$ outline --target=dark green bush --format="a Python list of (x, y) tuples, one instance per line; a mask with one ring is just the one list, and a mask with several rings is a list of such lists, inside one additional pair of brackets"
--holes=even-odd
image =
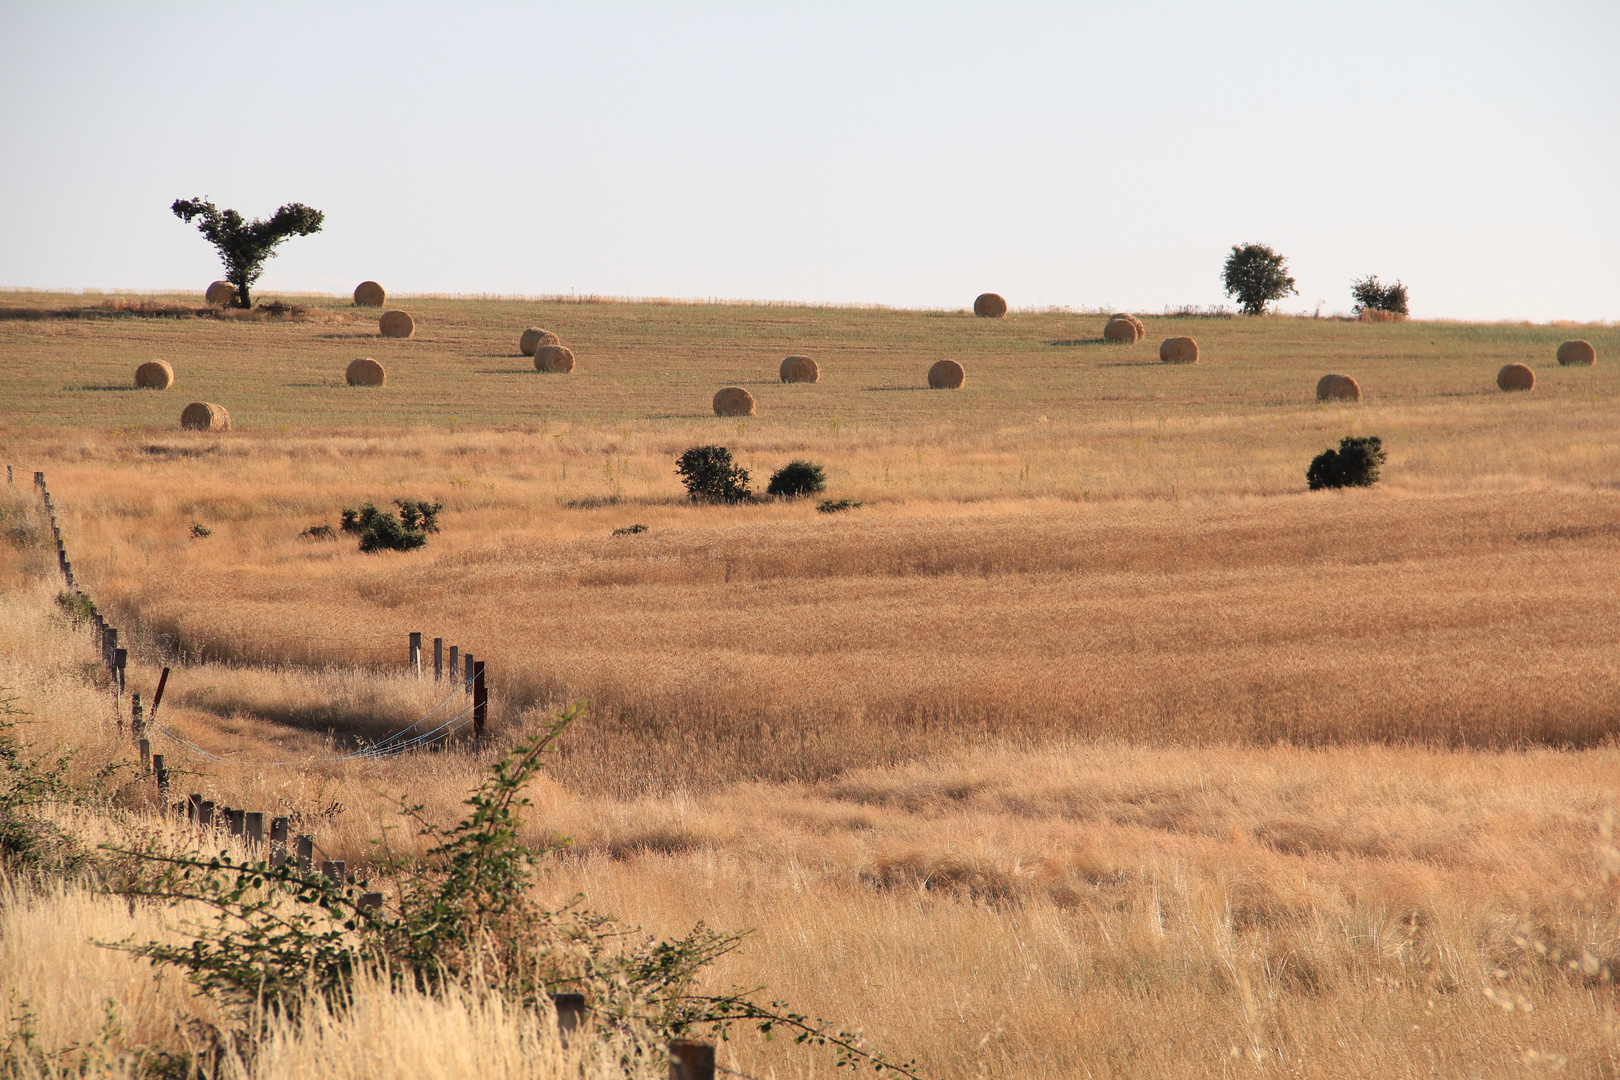
[(825, 488), (826, 480), (823, 468), (818, 464), (801, 460), (793, 460), (772, 475), (767, 486), (767, 494), (785, 498), (795, 498), (822, 492)]
[(625, 535), (632, 535), (642, 533), (648, 531), (648, 526), (638, 523), (630, 526), (617, 528), (614, 529), (612, 535), (616, 536)]
[(1370, 486), (1379, 480), (1379, 468), (1385, 461), (1386, 455), (1377, 436), (1347, 437), (1341, 440), (1338, 450), (1329, 449), (1312, 459), (1306, 474), (1309, 488), (1313, 490), (1359, 486)]
[(753, 498), (748, 486), (750, 473), (735, 464), (728, 449), (721, 446), (701, 446), (687, 449), (678, 460), (676, 469), (692, 501), (737, 503)]
[(400, 511), (398, 517), (385, 510), (380, 510), (372, 503), (365, 503), (358, 510), (346, 508), (342, 511), (341, 530), (360, 536), (360, 552), (371, 553), (382, 550), (410, 551), (425, 546), (427, 532), (438, 532), (437, 515), (443, 508), (442, 503), (397, 499), (393, 501)]
[(1358, 314), (1365, 309), (1369, 309), (1403, 315), (1409, 315), (1407, 287), (1398, 280), (1392, 285), (1385, 285), (1379, 282), (1375, 274), (1364, 279), (1353, 281), (1352, 294), (1356, 302), (1353, 310)]
[(336, 540), (336, 533), (330, 525), (324, 523), (310, 527), (299, 534), (305, 538), (315, 540)]
[(206, 538), (212, 535), (212, 530), (200, 523), (193, 521), (190, 526), (190, 536), (193, 538)]
[(860, 507), (863, 503), (845, 498), (837, 500), (825, 500), (818, 505), (817, 510), (821, 513), (834, 513), (846, 511)]
[(1237, 299), (1246, 315), (1263, 315), (1267, 305), (1297, 291), (1294, 278), (1288, 275), (1286, 258), (1266, 244), (1234, 245), (1223, 267), (1223, 280), (1227, 293)]

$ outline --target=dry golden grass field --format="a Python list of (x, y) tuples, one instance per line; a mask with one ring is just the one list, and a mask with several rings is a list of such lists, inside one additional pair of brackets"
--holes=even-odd
[[(131, 688), (148, 694), (163, 663), (173, 664), (165, 722), (204, 752), (167, 744), (194, 791), (323, 818), (322, 849), (363, 863), (403, 793), (449, 813), (495, 752), (470, 746), (373, 762), (307, 762), (412, 722), (446, 695), (403, 671), (408, 631), (468, 648), (488, 664), (498, 744), (575, 699), (592, 703), (536, 798), (532, 834), (575, 838), (546, 884), (662, 933), (702, 920), (758, 932), (715, 972), (716, 985), (764, 985), (812, 1013), (863, 1023), (872, 1040), (938, 1076), (1620, 1076), (1612, 965), (1620, 961), (1620, 865), (1605, 826), (1617, 800), (1620, 615), (1620, 331), (1616, 328), (1151, 316), (1141, 343), (1102, 344), (1103, 313), (1017, 312), (989, 321), (963, 313), (776, 306), (395, 298), (418, 322), (414, 339), (381, 340), (373, 312), (310, 296), (282, 318), (198, 318), (196, 297), (0, 296), (0, 456), (19, 471), (7, 505), (0, 682), (97, 754), (118, 757), (106, 700), (84, 684), (90, 645), (59, 616), (29, 477), (46, 471), (78, 579), (134, 644)], [(820, 515), (813, 500), (716, 507), (685, 501), (673, 465), (681, 449), (706, 442), (730, 446), (760, 489), (791, 458), (819, 461), (850, 512)], [(421, 552), (370, 554), (298, 534), (363, 501), (442, 500), (442, 529)], [(1377, 488), (1307, 493), (1305, 464), (1346, 434), (1381, 436), (1390, 456)], [(748, 1037), (728, 1043), (721, 1060), (752, 1076), (825, 1076), (831, 1060)], [(553, 329), (578, 358), (572, 375), (538, 374), (516, 344), (526, 326)], [(181, 432), (180, 409), (198, 399), (230, 409), (232, 433)], [(1363, 403), (1317, 405), (1312, 388), (1329, 371), (1356, 377)], [(708, 401), (732, 383), (754, 393), (756, 417), (718, 419)], [(1186, 333), (1201, 343), (1198, 366), (1158, 364), (1157, 342)], [(133, 368), (151, 358), (174, 364), (174, 389), (134, 391)], [(386, 365), (386, 387), (347, 388), (343, 368), (361, 355)], [(795, 352), (819, 362), (819, 384), (780, 384), (776, 365)], [(968, 371), (963, 390), (928, 391), (927, 366), (949, 357)], [(1577, 336), (1597, 346), (1597, 367), (1559, 368), (1556, 345)], [(1536, 370), (1533, 392), (1502, 394), (1494, 374), (1511, 361)], [(97, 1007), (60, 1027), (64, 1047), (101, 1023)]]

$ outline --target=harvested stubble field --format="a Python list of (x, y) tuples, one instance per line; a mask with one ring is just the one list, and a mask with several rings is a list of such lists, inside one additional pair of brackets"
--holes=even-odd
[[(534, 825), (577, 838), (552, 883), (661, 931), (699, 918), (760, 933), (716, 978), (766, 984), (821, 1014), (861, 1018), (874, 1038), (943, 1075), (1508, 1075), (1558, 1064), (1603, 1077), (1620, 1067), (1607, 965), (1619, 959), (1613, 853), (1597, 832), (1614, 800), (1620, 549), (1618, 332), (1610, 328), (1153, 317), (1139, 343), (1102, 344), (1105, 314), (971, 314), (770, 306), (390, 299), (417, 317), (416, 338), (383, 342), (371, 313), (307, 297), (302, 315), (259, 321), (138, 315), (0, 319), (5, 459), (49, 474), (79, 577), (137, 643), (134, 689), (149, 689), (164, 650), (188, 661), (171, 683), (171, 723), (232, 766), (195, 761), (200, 785), (313, 814), (341, 805), (322, 842), (360, 861), (400, 791), (451, 807), (483, 760), (459, 751), (379, 764), (263, 767), (409, 722), (439, 696), (399, 674), (408, 630), (468, 647), (490, 664), (497, 726), (517, 731), (560, 702), (589, 698), (592, 721), (571, 733)], [(811, 503), (696, 508), (680, 498), (674, 456), (705, 441), (729, 445), (756, 480), (795, 457), (825, 464), (831, 496), (864, 504), (845, 515), (818, 515)], [(442, 531), (421, 553), (369, 555), (297, 534), (361, 500), (442, 499)], [(1380, 434), (1391, 457), (1371, 491), (1305, 493), (1304, 464), (1345, 434)], [(75, 648), (48, 617), (42, 563), (15, 556), (7, 583), (12, 611), (64, 655)], [(538, 375), (516, 344), (525, 326), (553, 329), (579, 358), (573, 375)], [(178, 432), (178, 409), (192, 399), (225, 404), (238, 430), (223, 436)], [(741, 1040), (734, 1067), (809, 1076), (813, 1059)], [(1315, 380), (1333, 370), (1359, 380), (1362, 405), (1315, 405)], [(759, 416), (716, 419), (708, 399), (727, 383), (751, 390)], [(175, 364), (175, 390), (122, 389), (148, 358)], [(382, 390), (344, 386), (344, 366), (365, 354), (389, 369)], [(1158, 341), (1182, 333), (1200, 341), (1198, 366), (1159, 365)], [(1559, 369), (1553, 351), (1571, 336), (1597, 345), (1597, 368)], [(965, 364), (965, 389), (928, 392), (925, 371), (941, 357)], [(95, 308), (88, 298), (11, 293), (8, 310)], [(818, 361), (821, 383), (782, 385), (776, 367), (793, 352)], [(1511, 361), (1536, 368), (1533, 393), (1499, 393), (1494, 372)], [(15, 680), (41, 686), (73, 665), (49, 656)]]

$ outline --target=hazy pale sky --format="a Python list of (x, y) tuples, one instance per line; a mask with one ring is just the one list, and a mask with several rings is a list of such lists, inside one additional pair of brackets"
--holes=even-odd
[(345, 292), (367, 277), (399, 292), (584, 293), (964, 306), (983, 290), (1001, 291), (1013, 306), (1162, 307), (1224, 303), (1219, 268), (1233, 243), (1264, 241), (1287, 255), (1301, 292), (1283, 310), (1347, 311), (1351, 279), (1370, 273), (1407, 283), (1417, 317), (1620, 320), (1620, 2), (944, 4), (495, 4), (89, 3), (0, 1), (0, 287), (201, 288), (221, 273), (214, 249), (167, 209), (175, 198), (202, 196), (256, 218), (297, 200), (327, 213), (322, 234), (289, 240), (271, 261), (259, 289)]

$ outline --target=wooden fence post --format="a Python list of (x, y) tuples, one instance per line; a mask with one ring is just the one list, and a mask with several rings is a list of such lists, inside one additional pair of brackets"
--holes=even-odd
[(479, 662), (476, 666), (473, 685), (473, 727), (475, 737), (481, 737), (484, 733), (487, 716), (487, 694), (485, 672), (486, 662)]
[(198, 807), (198, 827), (208, 829), (214, 827), (214, 818), (215, 802), (211, 800), (203, 800)]
[(168, 770), (164, 766), (164, 755), (156, 754), (152, 757), (152, 765), (158, 789), (160, 801), (166, 803), (168, 798), (170, 786)]
[(150, 745), (150, 741), (145, 738), (140, 738), (138, 745), (141, 759), (142, 773), (151, 771), (152, 767), (152, 758)]
[(282, 816), (272, 818), (270, 838), (270, 862), (272, 867), (279, 868), (285, 866), (287, 859), (287, 845), (289, 829), (289, 818)]
[(162, 699), (170, 671), (169, 667), (164, 667), (161, 672), (159, 680), (151, 706), (149, 721), (155, 723), (157, 712)]
[(346, 875), (346, 862), (341, 860), (324, 861), (321, 866), (321, 872), (332, 885), (339, 887), (344, 886)]
[(459, 680), (459, 646), (451, 646), (449, 650), (449, 659), (448, 672), (450, 680), (454, 682)]
[[(128, 649), (119, 647), (114, 650), (114, 665), (120, 694), (125, 688), (125, 675), (127, 663)], [(116, 635), (116, 631), (112, 632)]]
[(464, 676), (465, 692), (469, 694), (473, 693), (474, 673), (475, 675), (473, 654), (469, 652), (463, 655), (463, 670)]
[(226, 815), (230, 836), (243, 836), (245, 823), (245, 811), (241, 809), (235, 809), (227, 808)]
[(198, 823), (200, 815), (200, 808), (202, 801), (202, 796), (198, 793), (191, 793), (188, 798), (188, 820), (194, 824)]
[(670, 1061), (669, 1080), (715, 1080), (715, 1048), (713, 1044), (694, 1040), (676, 1039), (667, 1044)]
[(383, 894), (379, 892), (369, 892), (361, 894), (356, 904), (357, 911), (366, 912), (380, 910), (383, 902)]
[(263, 839), (263, 812), (246, 812), (244, 819), (244, 832), (247, 842), (256, 847), (262, 845)]
[[(141, 742), (145, 742), (145, 723), (141, 695), (137, 693), (132, 695), (131, 715), (132, 719), (131, 733), (134, 740)], [(143, 768), (145, 763), (143, 758)]]
[(413, 675), (420, 678), (422, 671), (422, 634), (418, 632), (410, 632), (409, 639), (410, 670)]
[(441, 682), (443, 677), (444, 643), (443, 637), (436, 637), (433, 641), (433, 647), (435, 682)]
[(313, 837), (301, 834), (296, 837), (295, 850), (295, 860), (297, 869), (301, 875), (308, 876), (311, 868), (313, 849)]

